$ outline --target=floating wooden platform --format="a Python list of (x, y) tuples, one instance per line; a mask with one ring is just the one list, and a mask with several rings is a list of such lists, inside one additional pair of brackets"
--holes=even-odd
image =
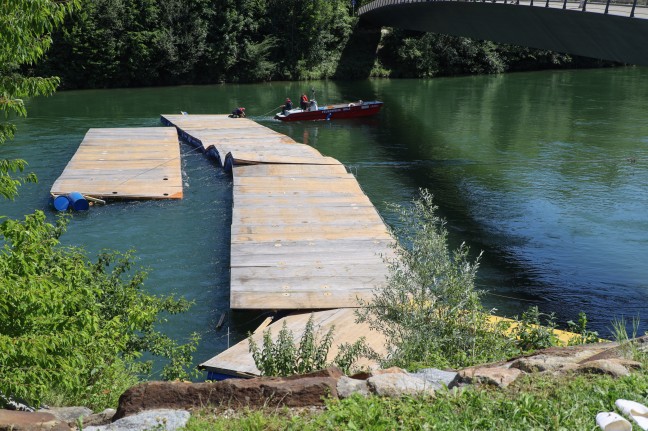
[(77, 151), (51, 189), (51, 194), (55, 196), (77, 192), (94, 197), (107, 198), (151, 199), (179, 199), (183, 197), (179, 142), (175, 129), (166, 127), (150, 127), (148, 128), (130, 128), (90, 129), (86, 134)]
[[(386, 355), (385, 338), (383, 334), (370, 329), (368, 324), (359, 324), (355, 322), (355, 310), (350, 308), (313, 312), (313, 321), (317, 336), (321, 338), (334, 326), (334, 341), (328, 353), (327, 361), (331, 363), (337, 354), (341, 345), (355, 343), (361, 336), (365, 337), (366, 344), (382, 356)], [(249, 341), (245, 339), (216, 356), (199, 365), (200, 368), (211, 373), (239, 377), (252, 377), (259, 376), (260, 372), (256, 366), (249, 350)], [(268, 326), (266, 321), (259, 327), (252, 336), (257, 345), (263, 347), (263, 330), (270, 330), (274, 341), (285, 321), (288, 329), (292, 332), (296, 345), (298, 345), (311, 313), (297, 313), (278, 320)], [(374, 369), (379, 368), (377, 362), (363, 358), (354, 365), (360, 369)]]
[(353, 176), (338, 160), (322, 156), (318, 151), (247, 119), (233, 119), (223, 115), (162, 115), (162, 122), (176, 126), (185, 138), (205, 151), (214, 150), (222, 162), (228, 153), (233, 163), (233, 208), (231, 232), (231, 282), (230, 303), (231, 309), (319, 309), (357, 307), (359, 298), (371, 300), (373, 290), (385, 282), (387, 270), (383, 257), (392, 255), (392, 239), (384, 222)]

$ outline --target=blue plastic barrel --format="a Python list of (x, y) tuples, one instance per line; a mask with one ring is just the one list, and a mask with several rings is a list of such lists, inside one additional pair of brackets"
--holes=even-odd
[(88, 201), (84, 198), (82, 194), (78, 192), (73, 192), (67, 195), (70, 203), (71, 208), (76, 211), (85, 211), (89, 209), (89, 205)]
[(55, 197), (53, 200), (53, 204), (54, 208), (58, 211), (64, 211), (68, 210), (70, 203), (70, 202), (67, 196), (62, 195)]

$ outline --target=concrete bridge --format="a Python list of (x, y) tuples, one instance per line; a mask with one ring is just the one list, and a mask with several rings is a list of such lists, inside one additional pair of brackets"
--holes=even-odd
[(378, 25), (428, 32), (433, 32), (523, 46), (638, 65), (648, 65), (648, 9), (642, 0), (640, 5), (634, 0), (624, 4), (616, 1), (560, 0), (376, 0), (358, 9), (358, 13), (364, 19)]

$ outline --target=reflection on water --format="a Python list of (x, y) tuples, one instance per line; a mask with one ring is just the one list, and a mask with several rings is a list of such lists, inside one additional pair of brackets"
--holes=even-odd
[[(452, 244), (468, 243), (475, 254), (485, 251), (478, 279), (481, 287), (490, 291), (487, 304), (510, 316), (520, 313), (530, 305), (538, 305), (544, 312), (555, 312), (563, 323), (585, 310), (594, 328), (607, 335), (611, 319), (623, 315), (648, 317), (643, 301), (648, 292), (648, 126), (644, 120), (648, 88), (645, 68), (605, 70), (523, 73), (510, 75), (427, 80), (382, 80), (354, 82), (283, 83), (65, 92), (29, 103), (30, 118), (19, 121), (17, 140), (2, 147), (2, 157), (23, 157), (40, 179), (39, 184), (23, 187), (17, 202), (0, 202), (0, 214), (17, 217), (37, 209), (48, 210), (48, 192), (90, 127), (158, 127), (160, 113), (229, 113), (234, 106), (245, 106), (251, 118), (346, 164), (388, 223), (397, 223), (385, 203), (407, 204), (422, 186), (431, 190), (450, 229)], [(66, 243), (82, 245), (93, 253), (103, 248), (136, 249), (141, 264), (151, 270), (145, 287), (155, 293), (175, 292), (197, 301), (191, 314), (170, 317), (165, 331), (181, 339), (195, 330), (204, 336), (196, 360), (203, 361), (245, 336), (264, 316), (260, 313), (228, 313), (223, 328), (215, 329), (220, 317), (229, 308), (229, 229), (231, 214), (231, 179), (190, 146), (181, 145), (185, 198), (181, 201), (116, 202), (75, 217), (65, 238)], [(288, 96), (293, 98), (315, 86), (318, 100), (325, 103), (362, 99), (381, 99), (386, 105), (378, 117), (355, 120), (284, 124), (272, 119), (273, 109)]]

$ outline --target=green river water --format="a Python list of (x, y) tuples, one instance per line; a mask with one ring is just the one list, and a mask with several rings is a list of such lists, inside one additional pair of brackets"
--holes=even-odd
[[(579, 311), (586, 311), (592, 329), (609, 336), (613, 318), (641, 316), (641, 329), (648, 329), (648, 204), (648, 68), (617, 69), (546, 72), (423, 80), (377, 80), (354, 82), (279, 83), (58, 92), (54, 97), (31, 100), (28, 104), (29, 118), (19, 120), (17, 138), (0, 149), (2, 157), (27, 159), (40, 184), (24, 186), (16, 202), (0, 201), (0, 214), (17, 218), (38, 208), (53, 216), (48, 200), (49, 190), (77, 148), (87, 130), (94, 127), (157, 127), (161, 113), (227, 113), (237, 106), (245, 106), (251, 118), (341, 161), (356, 177), (387, 223), (396, 223), (395, 216), (386, 210), (386, 203), (407, 204), (423, 187), (430, 190), (448, 223), (453, 246), (465, 241), (474, 253), (484, 252), (478, 284), (489, 292), (484, 299), (502, 315), (513, 316), (536, 304), (544, 312), (555, 312), (560, 322), (576, 318)], [(175, 292), (197, 302), (190, 313), (170, 318), (162, 330), (180, 339), (195, 331), (203, 337), (195, 362), (204, 361), (245, 336), (264, 316), (258, 313), (228, 312), (229, 227), (231, 215), (231, 181), (215, 164), (186, 144), (181, 144), (185, 197), (182, 201), (114, 202), (75, 216), (63, 241), (95, 252), (101, 249), (136, 249), (140, 264), (151, 271), (145, 287), (155, 293)], [(386, 102), (381, 114), (369, 119), (287, 124), (272, 120), (273, 110), (287, 95), (294, 100), (312, 87), (320, 104), (361, 99)], [(223, 312), (228, 316), (220, 331), (214, 328)]]

